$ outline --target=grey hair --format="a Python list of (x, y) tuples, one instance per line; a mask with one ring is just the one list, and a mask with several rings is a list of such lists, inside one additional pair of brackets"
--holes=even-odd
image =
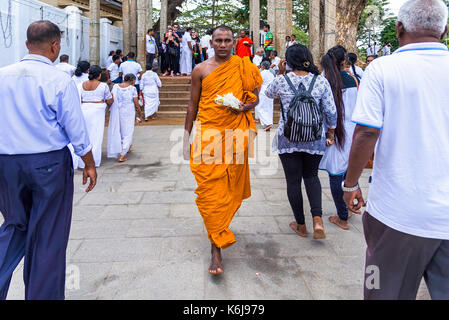
[(261, 63), (261, 67), (264, 69), (268, 70), (269, 69), (271, 65), (269, 61), (262, 61)]
[(406, 32), (414, 33), (423, 30), (434, 32), (436, 35), (441, 36), (446, 29), (448, 18), (448, 9), (442, 0), (409, 0), (399, 10), (397, 21), (402, 23)]

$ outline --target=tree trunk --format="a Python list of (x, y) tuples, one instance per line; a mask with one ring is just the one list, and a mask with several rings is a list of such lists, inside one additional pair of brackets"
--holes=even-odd
[[(168, 14), (167, 21), (169, 26), (170, 25), (174, 23), (181, 12), (176, 8), (179, 7), (183, 4), (184, 0), (168, 0), (168, 6), (167, 10)], [(153, 28), (158, 31), (160, 27), (160, 18), (156, 23)], [(180, 27), (184, 27), (186, 26), (182, 26)]]
[(349, 52), (357, 52), (357, 34), (359, 21), (361, 17), (362, 13), (364, 9), (367, 4), (368, 0), (338, 0), (337, 3), (337, 20), (336, 31), (337, 29), (336, 40), (337, 44), (344, 46)]

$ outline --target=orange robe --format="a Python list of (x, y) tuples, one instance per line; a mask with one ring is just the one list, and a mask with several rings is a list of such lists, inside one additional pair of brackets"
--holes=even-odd
[[(204, 221), (210, 242), (221, 248), (226, 249), (237, 241), (232, 231), (228, 228), (235, 214), (240, 207), (243, 200), (251, 196), (249, 164), (248, 163), (248, 149), (252, 144), (257, 131), (251, 111), (244, 112), (237, 115), (223, 106), (214, 102), (218, 94), (222, 96), (232, 92), (234, 96), (244, 103), (256, 102), (257, 97), (252, 93), (256, 88), (260, 87), (263, 81), (259, 70), (247, 57), (243, 58), (233, 55), (230, 59), (218, 67), (202, 80), (202, 88), (198, 111), (198, 118), (196, 122), (196, 136), (192, 145), (190, 164), (191, 170), (195, 177), (198, 186), (195, 192), (197, 194), (196, 203)], [(243, 141), (233, 137), (231, 133), (246, 133), (251, 132)]]

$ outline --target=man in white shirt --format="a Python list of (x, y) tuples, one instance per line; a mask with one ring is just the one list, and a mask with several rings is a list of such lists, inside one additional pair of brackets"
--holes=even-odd
[(190, 75), (192, 71), (192, 65), (193, 47), (192, 43), (193, 43), (191, 35), (192, 31), (192, 27), (188, 27), (182, 38), (182, 49), (180, 64), (180, 69), (181, 75)]
[(260, 66), (263, 59), (264, 50), (263, 47), (261, 47), (257, 49), (256, 52), (255, 56), (254, 56), (252, 61), (260, 70), (261, 66)]
[(115, 83), (122, 83), (122, 78), (120, 77), (119, 66), (121, 62), (121, 59), (119, 55), (114, 55), (112, 59), (113, 61), (107, 68), (106, 73), (108, 77), (108, 84)]
[(380, 47), (377, 44), (377, 42), (374, 42), (373, 46), (372, 46), (368, 48), (367, 49), (367, 56), (377, 56), (379, 51), (380, 51)]
[(75, 154), (81, 157), (86, 164), (83, 173), (83, 185), (91, 180), (86, 192), (90, 192), (96, 184), (97, 174), (92, 154), (88, 130), (82, 112), (77, 88), (74, 81), (65, 73), (57, 69), (53, 64), (59, 54), (61, 46), (61, 32), (58, 26), (49, 21), (35, 21), (28, 28), (26, 45), (29, 52), (20, 62), (0, 68), (0, 104), (2, 112), (0, 120), (0, 211), (5, 221), (0, 228), (0, 300), (6, 299), (12, 274), (24, 257), (23, 276), (25, 287), (25, 300), (59, 300), (65, 298), (66, 258), (66, 251), (69, 238), (74, 192), (74, 177), (71, 154), (67, 145), (72, 144)]
[(72, 77), (76, 69), (77, 68), (69, 64), (69, 56), (64, 54), (60, 56), (60, 63), (56, 65), (57, 68), (66, 73), (71, 77)]
[(110, 51), (109, 55), (106, 61), (106, 67), (108, 67), (112, 62), (113, 64), (113, 56), (116, 55), (116, 52), (112, 50), (113, 51)]
[(270, 68), (274, 70), (276, 74), (279, 70), (279, 68), (278, 66), (281, 60), (277, 55), (277, 51), (273, 50), (272, 52), (271, 50), (270, 58), (271, 62), (271, 66)]
[(207, 53), (208, 50), (211, 49), (211, 43), (210, 45), (212, 31), (211, 30), (207, 30), (205, 35), (201, 38), (200, 44), (202, 49), (202, 52), (204, 59), (209, 58), (211, 58)]
[(391, 44), (389, 44), (385, 43), (383, 48), (382, 51), (382, 56), (386, 56), (391, 54)]
[(143, 71), (141, 65), (134, 60), (135, 58), (135, 54), (134, 52), (130, 52), (127, 56), (128, 60), (120, 64), (119, 71), (119, 76), (123, 79), (125, 75), (130, 74), (131, 74), (135, 75), (136, 79), (135, 86), (139, 94), (140, 92), (140, 87), (139, 82), (141, 78)]
[(146, 65), (151, 65), (152, 67), (154, 59), (157, 58), (157, 50), (156, 41), (154, 37), (154, 28), (153, 30), (152, 28), (148, 30), (146, 37)]
[(364, 295), (366, 299), (415, 299), (423, 275), (432, 299), (449, 299), (449, 171), (447, 167), (449, 162), (449, 111), (449, 52), (447, 47), (440, 43), (447, 32), (448, 9), (441, 0), (409, 0), (399, 11), (396, 26), (400, 47), (394, 54), (374, 61), (366, 71), (359, 90), (357, 104), (351, 120), (358, 124), (355, 130), (347, 174), (343, 186), (345, 201), (350, 211), (360, 214), (361, 207), (366, 206), (357, 183), (362, 171), (375, 149), (374, 165), (366, 213), (362, 216), (367, 245)]

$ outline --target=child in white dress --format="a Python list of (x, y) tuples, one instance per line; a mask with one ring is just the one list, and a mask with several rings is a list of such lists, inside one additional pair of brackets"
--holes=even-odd
[(147, 65), (147, 71), (143, 75), (141, 79), (140, 87), (143, 93), (144, 99), (144, 116), (146, 122), (151, 116), (151, 119), (156, 119), (156, 112), (158, 111), (158, 107), (160, 103), (159, 96), (159, 89), (162, 85), (161, 81), (156, 73), (152, 71), (152, 65)]
[(138, 101), (138, 95), (136, 87), (134, 86), (136, 79), (135, 75), (131, 74), (127, 74), (124, 78), (124, 82), (120, 84), (115, 84), (112, 90), (112, 94), (114, 98), (114, 102), (110, 109), (110, 116), (108, 130), (108, 137), (107, 156), (110, 158), (118, 158), (119, 162), (127, 161), (126, 155), (131, 149), (134, 129), (136, 110), (140, 108)]

